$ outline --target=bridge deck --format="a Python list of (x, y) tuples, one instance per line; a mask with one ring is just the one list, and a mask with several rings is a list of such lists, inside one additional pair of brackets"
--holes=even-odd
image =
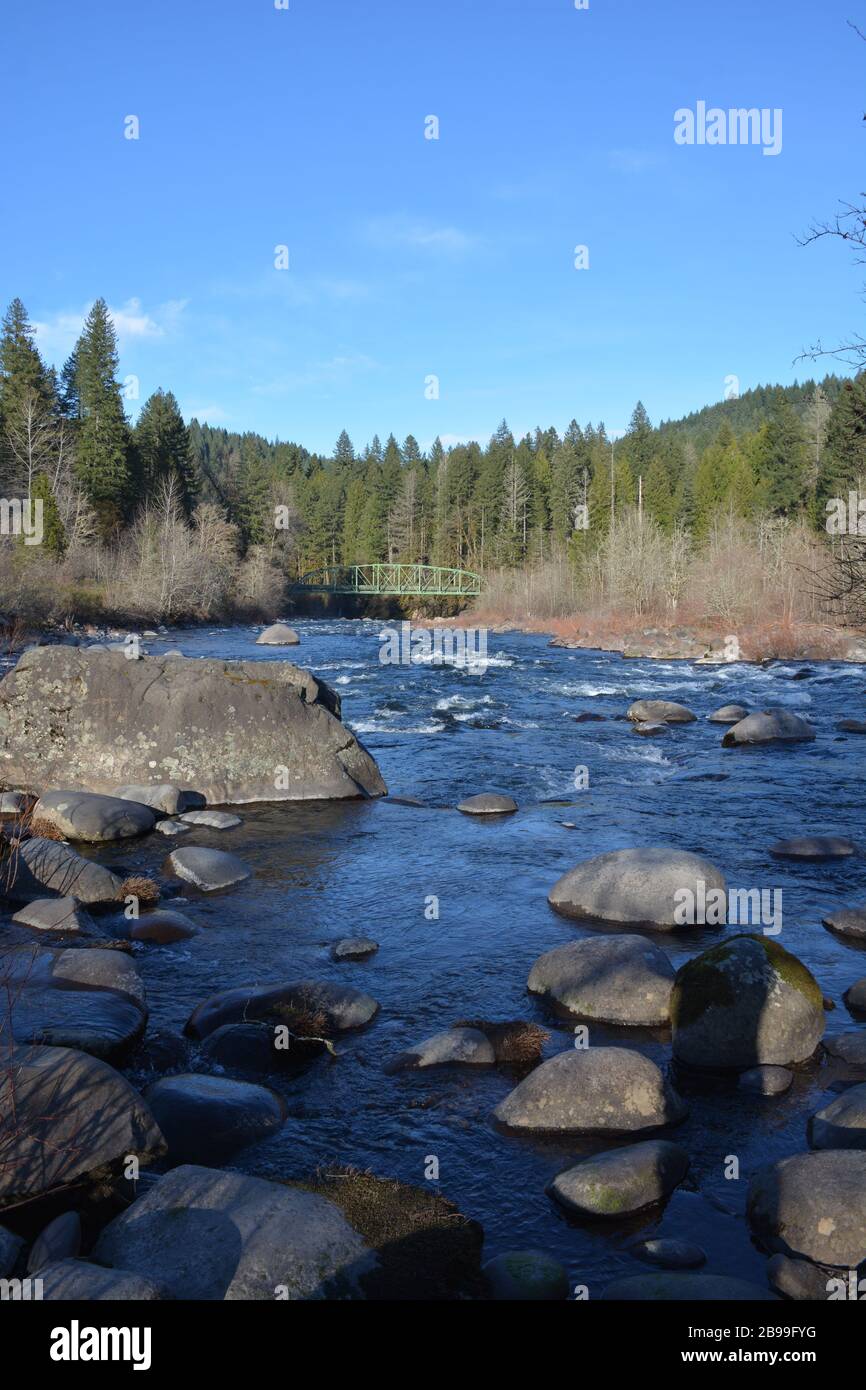
[(300, 592), (359, 595), (431, 596), (475, 596), (481, 592), (481, 576), (472, 572), (453, 568), (416, 564), (376, 562), (370, 564), (326, 566), (303, 575), (292, 587), (293, 591)]

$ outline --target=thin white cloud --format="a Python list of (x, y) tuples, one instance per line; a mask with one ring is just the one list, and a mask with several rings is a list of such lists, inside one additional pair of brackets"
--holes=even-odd
[(338, 354), (326, 361), (311, 364), (302, 371), (290, 371), (268, 382), (263, 382), (252, 388), (252, 394), (259, 396), (281, 396), (308, 388), (341, 384), (360, 374), (377, 369), (379, 364), (370, 357), (360, 354)]
[(434, 225), (426, 222), (409, 220), (405, 216), (371, 220), (365, 225), (365, 233), (369, 241), (379, 249), (388, 250), (402, 248), (443, 253), (452, 255), (465, 253), (477, 245), (478, 238), (452, 225)]
[[(130, 342), (164, 337), (176, 331), (188, 300), (169, 300), (149, 313), (144, 310), (140, 299), (132, 296), (118, 308), (108, 307), (115, 328), (121, 352)], [(87, 316), (93, 303), (78, 311), (59, 311), (48, 319), (34, 322), (37, 346), (49, 357), (69, 354), (81, 333)]]
[(183, 417), (188, 422), (194, 418), (201, 422), (206, 422), (211, 425), (223, 424), (229, 421), (232, 417), (222, 406), (216, 403), (199, 403), (194, 401), (188, 404), (184, 401), (180, 406)]

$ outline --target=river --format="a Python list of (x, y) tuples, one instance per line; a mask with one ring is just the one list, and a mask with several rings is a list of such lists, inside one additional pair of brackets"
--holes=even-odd
[[(688, 1087), (691, 1116), (670, 1135), (691, 1154), (691, 1173), (665, 1209), (622, 1223), (587, 1225), (571, 1222), (544, 1193), (549, 1178), (580, 1156), (611, 1143), (518, 1137), (498, 1132), (490, 1112), (516, 1082), (502, 1067), (385, 1075), (384, 1063), (408, 1046), (461, 1018), (536, 1019), (552, 1029), (546, 1057), (572, 1045), (569, 1024), (552, 1020), (524, 988), (529, 969), (540, 953), (590, 931), (554, 915), (545, 898), (558, 876), (585, 856), (632, 845), (671, 844), (709, 856), (733, 886), (783, 889), (783, 945), (805, 961), (837, 1008), (827, 1016), (828, 1033), (856, 1028), (840, 996), (866, 968), (866, 953), (824, 930), (820, 916), (832, 906), (864, 900), (864, 856), (827, 864), (779, 863), (767, 853), (774, 840), (805, 833), (862, 834), (866, 740), (834, 731), (837, 718), (862, 715), (866, 674), (860, 667), (814, 663), (803, 680), (795, 664), (703, 666), (552, 648), (541, 635), (492, 634), (484, 674), (444, 664), (382, 665), (379, 621), (320, 620), (295, 623), (303, 642), (289, 653), (255, 646), (255, 628), (176, 630), (151, 650), (179, 647), (188, 657), (257, 658), (289, 656), (331, 684), (343, 698), (343, 718), (376, 757), (392, 797), (369, 802), (243, 806), (243, 826), (229, 832), (197, 831), (185, 841), (233, 850), (255, 870), (253, 880), (222, 896), (190, 898), (189, 914), (207, 930), (182, 945), (135, 947), (150, 999), (150, 1028), (179, 1031), (193, 1007), (216, 989), (305, 977), (338, 981), (374, 994), (382, 1010), (367, 1030), (339, 1038), (337, 1061), (323, 1055), (300, 1078), (268, 1080), (286, 1095), (290, 1113), (282, 1132), (238, 1156), (233, 1167), (263, 1175), (304, 1176), (320, 1163), (348, 1163), (421, 1185), (429, 1156), (439, 1158), (439, 1189), (485, 1227), (485, 1258), (510, 1248), (536, 1248), (555, 1254), (593, 1297), (616, 1275), (644, 1271), (626, 1249), (640, 1234), (678, 1235), (700, 1243), (709, 1255), (706, 1271), (764, 1280), (765, 1258), (752, 1245), (743, 1216), (749, 1174), (758, 1163), (806, 1149), (805, 1121), (825, 1100), (831, 1077), (825, 1061), (803, 1066), (786, 1096), (762, 1100), (724, 1086)], [(722, 726), (706, 723), (706, 714), (732, 700), (758, 709), (781, 704), (814, 721), (815, 743), (732, 751), (721, 749)], [(662, 697), (688, 704), (700, 718), (658, 739), (640, 738), (619, 718), (637, 697)], [(171, 845), (158, 835), (93, 852), (104, 862), (156, 874)], [(461, 815), (453, 808), (464, 795), (492, 788), (515, 796), (520, 812), (494, 823)], [(630, 1045), (666, 1065), (671, 1051), (665, 1035), (594, 1026), (593, 1041)], [(720, 937), (718, 928), (655, 936), (677, 965)], [(367, 962), (334, 964), (328, 948), (346, 935), (371, 935), (381, 949)], [(606, 716), (600, 722), (574, 722), (581, 710)], [(731, 1155), (739, 1160), (739, 1179), (725, 1177)], [(585, 767), (589, 786), (575, 788), (575, 769)], [(438, 898), (439, 920), (430, 920), (430, 897)]]

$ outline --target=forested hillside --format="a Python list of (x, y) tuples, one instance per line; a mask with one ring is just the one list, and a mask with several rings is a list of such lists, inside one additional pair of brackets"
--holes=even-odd
[[(3, 321), (0, 343), (0, 461), (5, 495), (43, 499), (46, 533), (38, 562), (64, 562), (59, 603), (86, 608), (97, 592), (148, 590), (150, 610), (159, 615), (218, 612), (277, 604), (288, 580), (327, 561), (416, 560), (489, 571), (530, 566), (557, 557), (579, 566), (635, 508), (664, 537), (682, 536), (699, 546), (722, 518), (745, 527), (786, 517), (822, 530), (827, 498), (844, 496), (866, 479), (866, 375), (757, 388), (656, 428), (638, 401), (625, 436), (612, 441), (601, 423), (541, 428), (516, 439), (504, 419), (485, 447), (472, 442), (445, 450), (438, 439), (424, 451), (412, 435), (400, 442), (392, 435), (360, 445), (342, 430), (328, 458), (309, 452), (301, 442), (273, 442), (183, 419), (170, 389), (153, 393), (130, 424), (120, 384), (114, 327), (106, 303), (96, 300), (75, 350), (59, 374), (41, 360), (23, 303), (14, 299)], [(17, 547), (5, 558), (18, 580), (38, 557)]]

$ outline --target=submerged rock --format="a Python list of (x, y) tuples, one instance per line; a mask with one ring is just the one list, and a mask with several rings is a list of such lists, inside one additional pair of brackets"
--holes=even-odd
[(866, 1071), (866, 1031), (851, 1031), (823, 1038), (823, 1046), (827, 1053), (854, 1069)]
[(195, 785), (209, 804), (379, 796), (387, 791), (372, 757), (340, 721), (340, 697), (309, 673), (286, 661), (169, 660), (162, 656), (130, 661), (120, 654), (52, 645), (26, 653), (0, 683), (0, 774), (6, 783), (39, 792), (57, 786), (107, 793), (119, 785)]
[(634, 722), (655, 724), (660, 723), (668, 724), (694, 722), (697, 716), (684, 705), (672, 701), (649, 699), (632, 702), (627, 711), (627, 718)]
[(561, 877), (548, 895), (548, 901), (557, 912), (579, 920), (597, 920), (668, 930), (684, 924), (682, 906), (684, 892), (691, 893), (698, 903), (712, 890), (726, 891), (725, 879), (719, 870), (703, 857), (671, 847), (630, 848), (605, 853), (583, 861)]
[(344, 938), (335, 943), (331, 950), (332, 958), (336, 961), (367, 959), (379, 950), (379, 944), (370, 938), (357, 937), (353, 938)]
[(206, 892), (222, 890), (236, 885), (252, 877), (252, 870), (235, 855), (210, 848), (187, 846), (172, 852), (165, 861), (164, 872), (185, 881)]
[(0, 1113), (10, 1114), (14, 1096), (16, 1124), (4, 1141), (4, 1163), (0, 1167), (0, 1205), (41, 1195), (112, 1166), (119, 1166), (132, 1154), (145, 1164), (164, 1151), (164, 1140), (145, 1102), (120, 1074), (99, 1059), (74, 1049), (54, 1047), (20, 1047), (13, 1052), (0, 1072)]
[(581, 1216), (603, 1218), (621, 1218), (666, 1200), (688, 1173), (689, 1156), (677, 1145), (664, 1140), (653, 1140), (631, 1146), (608, 1151), (583, 1160), (555, 1177), (548, 1188), (549, 1193), (570, 1212)]
[(585, 1050), (572, 1049), (543, 1063), (527, 1076), (494, 1110), (496, 1120), (514, 1130), (621, 1135), (639, 1134), (681, 1121), (688, 1111), (683, 1101), (668, 1084), (657, 1065), (636, 1051), (623, 1048), (591, 1047)]
[(518, 809), (517, 804), (511, 797), (497, 793), (480, 793), (463, 799), (458, 805), (457, 809), (465, 814), (472, 815), (499, 815), (515, 813)]
[(793, 1073), (785, 1067), (772, 1065), (762, 1065), (743, 1072), (738, 1079), (739, 1089), (763, 1096), (773, 1096), (785, 1093), (790, 1089), (793, 1081)]
[(190, 938), (199, 933), (200, 929), (193, 921), (180, 912), (170, 909), (157, 909), (141, 915), (138, 919), (131, 922), (129, 928), (129, 936), (132, 941), (149, 941), (159, 944), (169, 944)]
[(866, 1015), (866, 977), (863, 977), (845, 991), (843, 997), (844, 1001), (850, 1012), (857, 1015)]
[(808, 741), (815, 739), (815, 731), (809, 723), (799, 716), (785, 709), (771, 709), (751, 714), (731, 727), (722, 738), (722, 746), (729, 747), (740, 745), (776, 742)]
[(36, 1044), (77, 1049), (111, 1061), (124, 1059), (143, 1034), (147, 1019), (143, 985), (129, 957), (118, 951), (95, 948), (86, 950), (17, 946), (0, 952), (0, 989), (10, 1002), (0, 1020), (0, 1044)]
[(184, 1031), (193, 1038), (202, 1039), (225, 1024), (246, 1021), (285, 1024), (290, 1030), (311, 1031), (321, 1028), (328, 1035), (361, 1027), (372, 1019), (380, 1006), (372, 997), (350, 988), (319, 981), (299, 980), (275, 985), (236, 988), (214, 994), (195, 1009), (188, 1020)]
[(483, 1272), (489, 1295), (493, 1299), (499, 1301), (562, 1301), (569, 1297), (569, 1283), (567, 1271), (559, 1261), (544, 1252), (533, 1250), (516, 1250), (502, 1253), (484, 1265)]
[(658, 1026), (666, 1024), (670, 1017), (670, 995), (675, 973), (666, 954), (651, 941), (638, 935), (606, 935), (568, 943), (544, 954), (533, 965), (526, 984), (530, 992), (546, 996), (570, 1013), (584, 1019), (621, 1025)]
[(256, 639), (257, 644), (272, 645), (297, 645), (301, 642), (298, 634), (291, 628), (282, 623), (275, 623), (265, 628)]
[(35, 824), (41, 822), (52, 826), (68, 839), (97, 843), (138, 836), (152, 830), (156, 817), (152, 809), (139, 803), (112, 796), (79, 791), (55, 791), (43, 795), (34, 808), (33, 817)]
[(747, 1213), (754, 1233), (769, 1250), (827, 1265), (854, 1269), (866, 1258), (866, 1150), (827, 1150), (798, 1154), (761, 1168), (752, 1178), (748, 1191)]
[(734, 936), (687, 962), (677, 974), (671, 1001), (673, 1055), (677, 1061), (699, 1069), (744, 1070), (769, 1064), (783, 1066), (811, 1058), (823, 1034), (825, 1022), (822, 991), (808, 969), (776, 942), (759, 934)]
[(684, 1240), (674, 1238), (650, 1237), (637, 1242), (629, 1248), (630, 1253), (640, 1260), (669, 1270), (698, 1268), (706, 1263), (706, 1253), (698, 1246)]
[(798, 837), (776, 842), (770, 849), (770, 854), (774, 857), (801, 860), (822, 860), (848, 857), (856, 851), (856, 845), (849, 840), (838, 837)]
[(216, 810), (194, 810), (182, 814), (179, 818), (181, 822), (195, 826), (201, 826), (219, 830), (226, 830), (242, 824), (241, 817), (228, 813)]
[(285, 1103), (277, 1093), (261, 1086), (212, 1075), (187, 1073), (162, 1078), (147, 1088), (144, 1097), (168, 1145), (168, 1159), (173, 1164), (198, 1163), (210, 1166), (225, 1161), (239, 1149), (270, 1136), (282, 1126), (286, 1113)]
[(359, 1294), (358, 1279), (376, 1263), (366, 1244), (335, 1204), (316, 1194), (255, 1177), (188, 1165), (171, 1170), (101, 1232), (93, 1258), (166, 1286), (174, 1298), (188, 1300), (252, 1300), (341, 1298)]

